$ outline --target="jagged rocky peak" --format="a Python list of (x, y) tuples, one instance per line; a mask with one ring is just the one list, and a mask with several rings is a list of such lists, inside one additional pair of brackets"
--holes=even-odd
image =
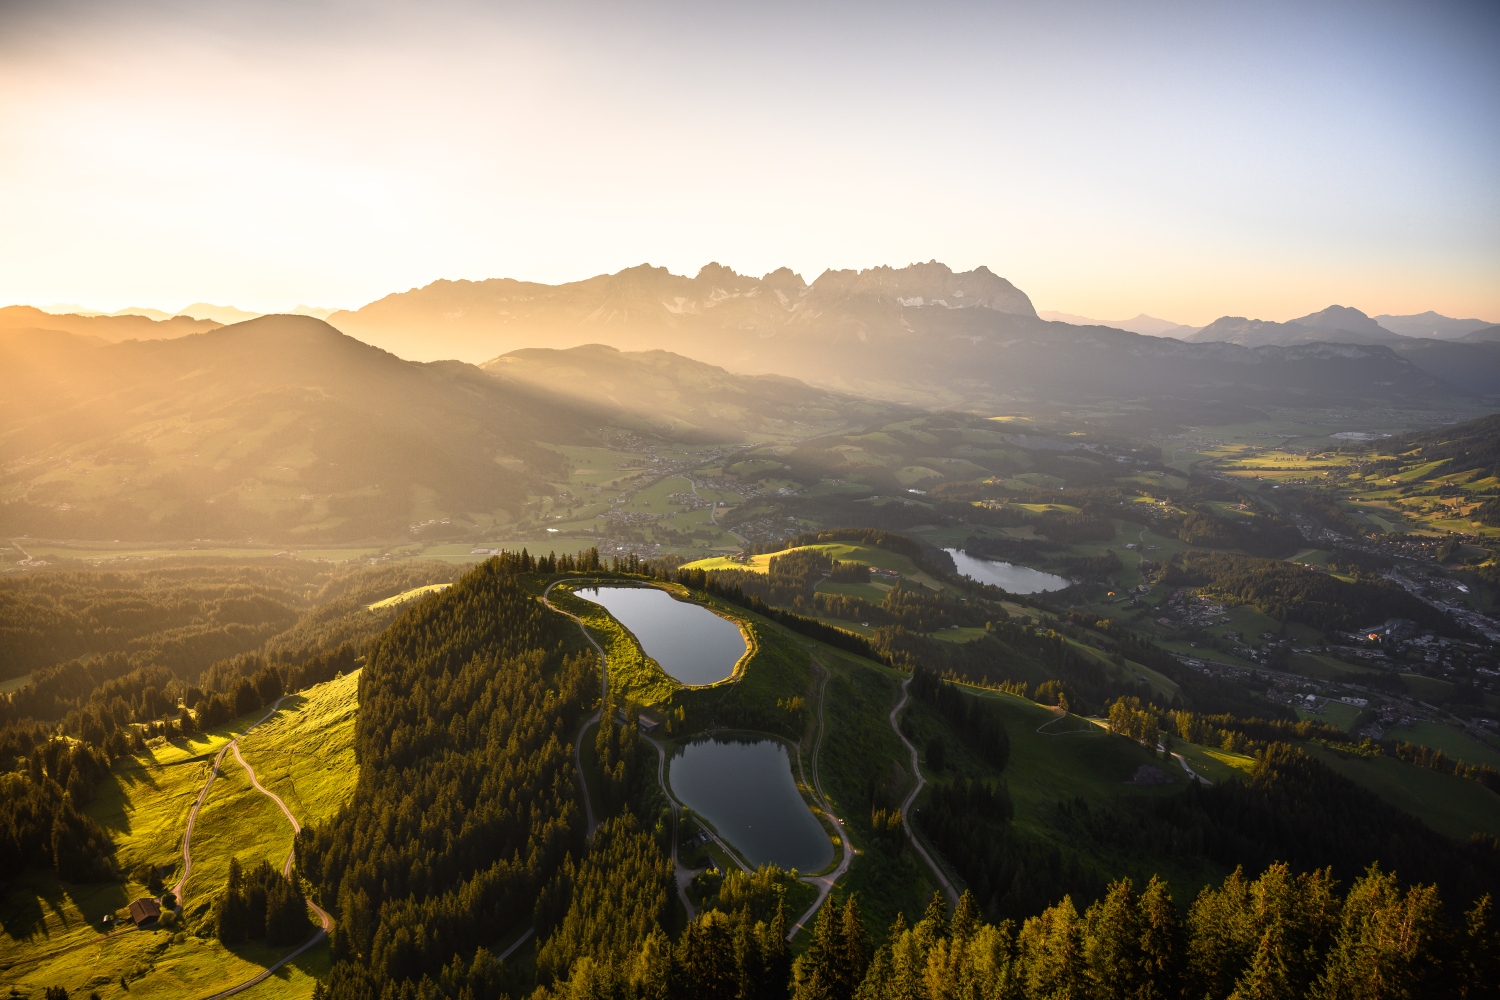
[(814, 282), (813, 291), (846, 296), (872, 296), (897, 301), (906, 306), (922, 307), (932, 305), (960, 308), (984, 307), (1001, 312), (1035, 317), (1035, 310), (1028, 296), (1010, 282), (982, 266), (971, 271), (955, 273), (945, 265), (934, 260), (901, 268), (881, 266), (861, 271), (848, 270), (826, 271)]
[(745, 280), (745, 276), (740, 275), (731, 268), (714, 261), (704, 265), (695, 277), (696, 281), (726, 286), (737, 286)]
[(794, 296), (801, 295), (809, 287), (801, 275), (786, 267), (781, 267), (765, 275), (761, 280), (761, 284), (771, 291), (779, 291), (788, 296)]

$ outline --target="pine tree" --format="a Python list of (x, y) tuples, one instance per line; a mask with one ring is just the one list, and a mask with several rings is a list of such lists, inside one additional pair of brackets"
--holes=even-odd
[(1494, 997), (1500, 990), (1500, 937), (1494, 922), (1491, 896), (1486, 894), (1466, 913), (1460, 947), (1459, 965), (1455, 977), (1455, 990), (1461, 998)]
[(1018, 940), (1020, 975), (1028, 996), (1070, 1000), (1086, 996), (1085, 965), (1080, 941), (1081, 931), (1079, 917), (1070, 897), (1064, 896), (1061, 902), (1025, 922)]
[(812, 940), (808, 949), (794, 964), (794, 997), (798, 1000), (836, 1000), (835, 986), (839, 981), (837, 966), (841, 949), (841, 922), (838, 918), (838, 909), (831, 896), (819, 910), (812, 931)]
[(1139, 899), (1141, 969), (1144, 980), (1139, 996), (1144, 1000), (1160, 1000), (1177, 995), (1177, 986), (1181, 948), (1181, 930), (1176, 906), (1170, 894), (1168, 883), (1154, 875)]
[(967, 888), (961, 896), (951, 922), (950, 934), (955, 940), (962, 941), (966, 940), (972, 935), (979, 925), (979, 917), (978, 910), (971, 892)]
[(632, 964), (629, 979), (638, 1000), (671, 1000), (672, 968), (671, 942), (658, 925), (653, 928), (643, 942)]
[(840, 918), (838, 952), (833, 963), (836, 985), (833, 992), (836, 1000), (849, 1000), (863, 979), (870, 960), (870, 949), (862, 917), (855, 896), (851, 894), (847, 900)]
[(1338, 932), (1326, 959), (1324, 969), (1310, 995), (1316, 1000), (1378, 1000), (1411, 996), (1425, 990), (1436, 978), (1434, 947), (1441, 932), (1441, 904), (1434, 886), (1412, 886), (1403, 894), (1394, 874), (1383, 873), (1373, 864), (1353, 885), (1345, 900)]
[(1082, 950), (1091, 997), (1101, 1000), (1134, 1000), (1145, 983), (1140, 952), (1142, 933), (1133, 885), (1129, 879), (1122, 879), (1110, 885), (1104, 898), (1089, 906), (1084, 919)]

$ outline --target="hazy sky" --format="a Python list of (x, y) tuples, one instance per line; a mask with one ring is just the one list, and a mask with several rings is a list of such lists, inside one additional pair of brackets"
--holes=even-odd
[(352, 306), (441, 277), (571, 280), (647, 261), (689, 274), (711, 259), (756, 275), (787, 264), (811, 280), (824, 269), (939, 259), (960, 270), (984, 264), (1027, 291), (1039, 307), (1116, 320), (1141, 312), (1200, 325), (1224, 313), (1283, 320), (1337, 302), (1373, 313), (1425, 311), (1500, 319), (1500, 3), (1355, 3), (715, 4), (172, 2), (0, 0), (0, 301), (178, 308), (197, 299), (268, 311), (297, 305)]

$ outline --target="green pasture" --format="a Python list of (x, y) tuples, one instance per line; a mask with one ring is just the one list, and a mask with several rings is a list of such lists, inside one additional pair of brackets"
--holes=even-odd
[(553, 588), (549, 598), (556, 607), (578, 617), (604, 648), (608, 664), (610, 690), (633, 699), (643, 705), (650, 706), (667, 700), (680, 685), (646, 654), (633, 634), (601, 606), (574, 593), (576, 585), (562, 584)]
[[(999, 704), (1011, 741), (1011, 758), (1005, 773), (1015, 807), (1017, 824), (1044, 833), (1054, 804), (1060, 798), (1080, 797), (1091, 804), (1110, 805), (1122, 794), (1158, 795), (1179, 790), (1187, 779), (1186, 774), (1143, 746), (1076, 715), (1060, 716), (1055, 710), (1013, 695), (985, 690), (974, 692)], [(1142, 763), (1158, 767), (1174, 778), (1170, 784), (1155, 786), (1132, 786), (1127, 784)]]
[(684, 477), (666, 477), (636, 491), (622, 509), (637, 512), (665, 513), (681, 510), (682, 506), (673, 504), (668, 498), (672, 493), (693, 493), (692, 482)]
[(591, 446), (547, 444), (543, 446), (563, 455), (570, 463), (569, 482), (573, 484), (612, 487), (641, 473), (643, 469), (644, 455), (602, 447)]
[(1321, 714), (1307, 712), (1300, 709), (1296, 711), (1300, 719), (1326, 723), (1352, 735), (1355, 720), (1363, 710), (1355, 706), (1336, 701), (1329, 701), (1323, 708)]
[(1345, 662), (1336, 658), (1317, 654), (1303, 653), (1295, 653), (1288, 658), (1288, 671), (1313, 679), (1331, 681), (1351, 681), (1357, 683), (1374, 676), (1380, 672)]
[(1477, 832), (1500, 836), (1500, 797), (1475, 781), (1421, 767), (1386, 756), (1370, 758), (1340, 754), (1315, 744), (1308, 744), (1303, 748), (1337, 771), (1391, 803), (1419, 817), (1435, 830), (1462, 841)]
[(447, 583), (427, 585), (411, 589), (374, 603), (367, 605), (367, 610), (374, 611), (395, 607), (430, 594), (440, 592), (452, 585)]
[(1500, 751), (1467, 735), (1461, 731), (1440, 723), (1424, 720), (1414, 723), (1411, 727), (1391, 730), (1386, 735), (1387, 739), (1410, 743), (1442, 751), (1453, 760), (1461, 760), (1471, 765), (1486, 764), (1500, 769)]
[[(872, 849), (868, 795), (869, 781), (891, 782), (903, 798), (915, 781), (906, 748), (890, 726), (888, 716), (898, 699), (902, 673), (817, 643), (820, 659), (829, 671), (824, 717), (827, 728), (821, 753), (820, 772), (823, 788), (838, 815), (847, 823), (858, 854), (840, 890), (860, 893), (861, 907), (873, 907), (876, 912), (866, 918), (874, 926), (889, 926), (898, 911), (905, 912), (908, 920), (918, 916), (937, 885), (925, 867), (908, 850), (895, 857), (888, 851)], [(810, 722), (815, 724), (816, 686), (810, 676), (807, 691)], [(787, 636), (792, 642), (809, 643), (799, 636)], [(804, 764), (811, 761), (804, 750)]]
[(356, 670), (286, 699), (276, 715), (241, 739), (241, 752), (264, 786), (280, 796), (303, 825), (314, 825), (330, 817), (351, 798), (358, 775), (354, 746), (360, 671)]
[(231, 753), (226, 756), (223, 768), (196, 820), (192, 841), (193, 867), (183, 894), (185, 913), (194, 916), (224, 889), (227, 883), (230, 859), (237, 857), (247, 870), (266, 860), (279, 870), (291, 851), (294, 835), (286, 818), (272, 800), (253, 788), (245, 771)]
[(1185, 742), (1174, 739), (1171, 746), (1172, 751), (1182, 755), (1197, 774), (1216, 784), (1228, 780), (1241, 780), (1253, 770), (1255, 761), (1253, 757), (1224, 750)]
[(1436, 704), (1444, 703), (1453, 693), (1455, 686), (1452, 682), (1413, 673), (1401, 673), (1401, 677), (1409, 693), (1418, 700)]
[(891, 584), (874, 582), (866, 584), (833, 582), (829, 580), (822, 580), (815, 588), (817, 592), (835, 594), (862, 599), (875, 604), (880, 604), (892, 588)]
[[(801, 547), (827, 553), (834, 560), (861, 563), (875, 568), (893, 570), (908, 578), (936, 590), (942, 588), (942, 584), (925, 572), (920, 570), (904, 555), (872, 546), (840, 542), (819, 544)], [(752, 556), (744, 562), (728, 557), (713, 557), (686, 564), (685, 568), (709, 570), (734, 569), (768, 574), (770, 558), (784, 553), (771, 553)]]
[[(229, 858), (237, 856), (248, 868), (266, 858), (279, 868), (291, 849), (293, 831), (273, 801), (257, 792), (231, 752), (198, 815), (192, 843), (193, 870), (185, 892), (185, 923), (175, 930), (122, 931), (98, 940), (99, 917), (120, 910), (146, 890), (135, 882), (72, 886), (47, 873), (29, 873), (7, 889), (0, 906), (0, 985), (24, 992), (61, 984), (79, 996), (96, 989), (102, 996), (165, 997), (204, 995), (253, 976), (287, 951), (252, 944), (230, 950), (197, 934), (199, 920), (227, 877)], [(174, 884), (181, 872), (181, 839), (188, 814), (205, 781), (213, 756), (227, 741), (266, 714), (259, 709), (211, 733), (156, 744), (146, 754), (118, 759), (86, 810), (115, 840), (117, 868), (128, 873), (144, 863), (161, 867), (165, 884)], [(336, 746), (352, 741), (353, 674), (283, 702), (283, 712), (246, 738), (247, 759), (259, 767), (268, 788), (277, 780), (277, 766), (255, 759), (256, 739), (268, 748), (290, 742), (284, 730), (301, 731), (304, 745), (336, 760), (351, 756)], [(330, 965), (325, 944), (280, 970), (263, 989), (278, 996), (307, 997)], [(296, 789), (308, 801), (307, 814), (316, 814), (312, 800), (326, 793), (305, 780)], [(304, 799), (278, 788), (295, 812)], [(346, 784), (352, 785), (354, 773), (349, 759)], [(121, 975), (129, 982), (128, 992), (119, 986)]]
[[(29, 873), (11, 887), (0, 906), (0, 987), (15, 997), (40, 997), (47, 987), (61, 986), (80, 999), (96, 991), (102, 998), (165, 1000), (207, 996), (253, 977), (288, 951), (253, 943), (228, 949), (213, 939), (174, 929), (121, 930), (100, 938), (97, 921), (104, 912), (123, 908), (129, 901), (120, 885), (70, 885), (43, 873)], [(287, 964), (257, 989), (265, 995), (298, 999), (310, 997), (318, 980), (327, 978), (331, 959), (326, 942)]]

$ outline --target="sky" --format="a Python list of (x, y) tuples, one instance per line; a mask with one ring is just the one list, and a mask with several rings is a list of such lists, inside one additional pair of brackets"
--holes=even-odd
[(937, 259), (960, 271), (984, 264), (1029, 293), (1037, 307), (1114, 320), (1143, 313), (1200, 326), (1223, 314), (1285, 321), (1337, 302), (1375, 314), (1425, 311), (1500, 321), (1500, 4), (1351, 2), (928, 3), (394, 3), (0, 0), (0, 302), (175, 309), (200, 300), (271, 312), (301, 304), (348, 308), (440, 278), (569, 281), (646, 262), (691, 275), (710, 260), (756, 275), (787, 265), (803, 274)]

